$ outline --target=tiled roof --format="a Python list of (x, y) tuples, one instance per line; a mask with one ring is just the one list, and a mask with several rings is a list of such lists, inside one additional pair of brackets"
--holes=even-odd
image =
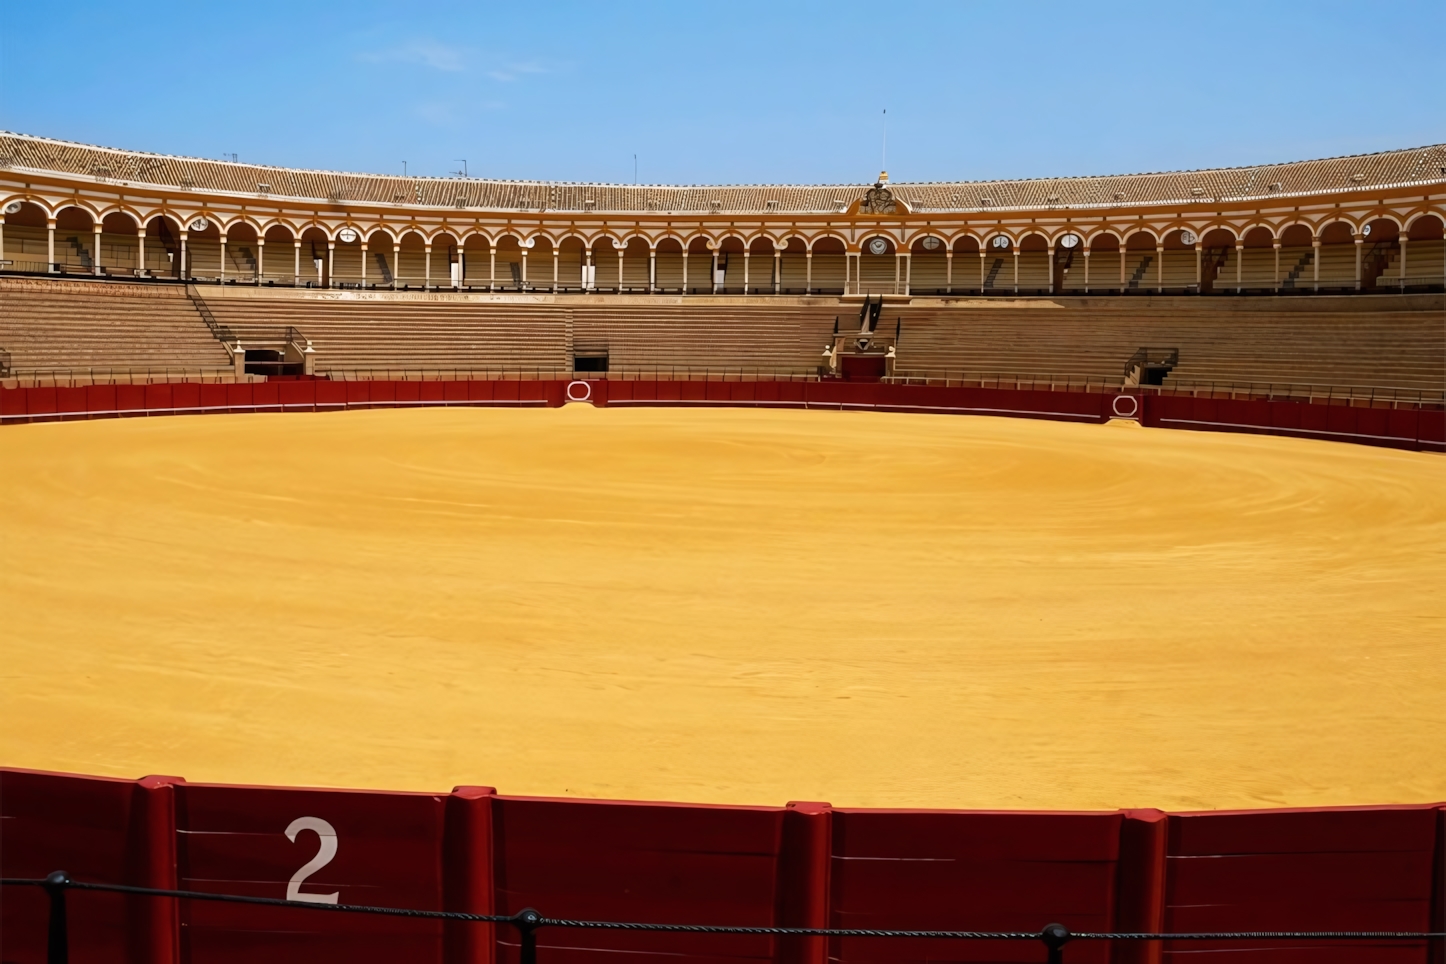
[[(749, 214), (754, 215), (838, 212), (860, 197), (869, 184), (668, 186), (410, 177), (304, 170), (117, 150), (0, 131), (0, 166), (102, 178), (108, 181), (242, 195), (488, 210), (623, 213)], [(1239, 168), (1069, 178), (891, 184), (894, 195), (917, 212), (1047, 211), (1310, 195), (1388, 186), (1446, 183), (1446, 144), (1396, 151)]]

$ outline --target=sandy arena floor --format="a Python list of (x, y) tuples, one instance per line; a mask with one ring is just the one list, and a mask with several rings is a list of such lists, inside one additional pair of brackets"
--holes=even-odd
[(794, 798), (844, 805), (994, 808), (1241, 807), (1435, 801), (1446, 793), (1446, 458), (1331, 443), (984, 418), (813, 412), (602, 410), (576, 405), (557, 411), (470, 410), (136, 419), (0, 429), (0, 763), (121, 776), (171, 772), (193, 780), (445, 790), (458, 783), (492, 784), (509, 793), (780, 804)]

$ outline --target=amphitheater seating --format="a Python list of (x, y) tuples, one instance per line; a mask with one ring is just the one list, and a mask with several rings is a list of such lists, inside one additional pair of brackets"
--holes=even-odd
[(336, 301), (328, 299), (236, 297), (228, 290), (225, 296), (206, 299), (216, 322), (235, 331), (243, 343), (270, 343), (285, 327), (297, 327), (317, 350), (315, 369), (318, 374), (352, 372), (381, 378), (386, 372), (427, 371), (475, 372), (478, 377), (510, 371), (562, 371), (571, 369), (566, 347), (567, 310), (548, 306), (527, 306), (389, 299)]
[(822, 350), (831, 343), (835, 318), (844, 326), (857, 327), (857, 311), (835, 307), (701, 305), (682, 309), (670, 306), (601, 306), (572, 308), (574, 344), (579, 351), (607, 349), (610, 371), (697, 370), (734, 370), (742, 372), (815, 373), (822, 362)]
[(231, 356), (213, 336), (182, 287), (16, 278), (0, 280), (0, 343), (12, 355), (11, 368), (16, 375), (98, 370), (111, 373), (159, 371), (212, 373), (233, 371)]
[(1352, 298), (1228, 301), (1166, 298), (1147, 301), (1075, 300), (1057, 302), (1054, 308), (1020, 302), (991, 306), (910, 308), (904, 312), (896, 373), (923, 377), (932, 373), (1086, 376), (1120, 381), (1125, 361), (1139, 346), (1180, 348), (1180, 362), (1166, 382), (1246, 382), (1388, 387), (1439, 392), (1446, 381), (1446, 334), (1439, 322), (1440, 298), (1434, 311), (1376, 299)]

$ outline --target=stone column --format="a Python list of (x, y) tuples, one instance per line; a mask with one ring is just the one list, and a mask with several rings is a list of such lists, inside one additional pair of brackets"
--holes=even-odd
[(1013, 281), (1013, 290), (1016, 295), (1019, 293), (1019, 266), (1020, 250), (1016, 245), (1013, 249), (1013, 268), (1014, 272)]
[(523, 291), (527, 291), (528, 279), (528, 274), (527, 270), (528, 264), (528, 247), (520, 247), (520, 286)]
[(619, 245), (617, 248), (617, 287), (618, 293), (622, 293), (624, 285), (624, 266), (625, 246)]
[(750, 259), (751, 251), (746, 247), (743, 253), (744, 257), (743, 292), (745, 296), (749, 294), (750, 272)]
[(401, 246), (398, 239), (393, 245), (393, 251), (392, 276), (391, 288), (395, 291), (398, 285), (398, 279), (400, 268), (400, 256)]
[(1057, 265), (1056, 264), (1056, 248), (1054, 242), (1051, 241), (1047, 248), (1047, 255), (1049, 271), (1049, 293), (1052, 295), (1056, 294), (1056, 287), (1055, 278)]
[(227, 235), (223, 233), (219, 235), (219, 250), (220, 254), (219, 263), (219, 279), (223, 284), (225, 279)]
[(688, 259), (689, 253), (686, 247), (682, 251), (682, 287), (684, 295), (688, 293)]
[(895, 266), (895, 275), (893, 293), (897, 294), (901, 291), (902, 281), (903, 255), (896, 247)]
[(1195, 268), (1197, 293), (1203, 292), (1203, 251), (1201, 242), (1197, 241), (1194, 246), (1195, 258)]
[(1400, 250), (1399, 261), (1399, 273), (1400, 285), (1403, 291), (1406, 282), (1407, 274), (1407, 250), (1408, 236), (1402, 233), (1399, 237), (1399, 246)]
[(781, 250), (775, 246), (774, 251), (774, 275), (773, 292), (776, 296), (781, 293)]
[(184, 281), (189, 279), (190, 272), (187, 263), (187, 251), (188, 231), (184, 229), (180, 233), (179, 268), (178, 279)]
[(1120, 243), (1119, 274), (1119, 289), (1122, 294), (1126, 289), (1126, 270), (1127, 250), (1125, 240), (1121, 239)]
[(430, 273), (432, 246), (430, 242), (424, 244), (424, 285), (423, 290), (425, 292), (430, 290)]
[(95, 276), (102, 276), (101, 257), (101, 245), (102, 225), (99, 223), (93, 223), (93, 272)]
[(329, 240), (327, 246), (328, 250), (326, 268), (326, 276), (324, 280), (324, 287), (329, 288), (334, 287), (334, 262), (335, 240)]
[(302, 243), (299, 238), (294, 241), (294, 248), (295, 258), (293, 280), (293, 286), (299, 286), (300, 282), (300, 252)]
[(495, 243), (489, 242), (489, 282), (488, 291), (495, 291), (496, 286), (495, 275), (496, 249)]
[(56, 223), (54, 219), (47, 220), (48, 236), (48, 250), (47, 273), (56, 273), (55, 252), (55, 229)]
[[(138, 274), (143, 276), (146, 269), (146, 254), (145, 250), (146, 230), (146, 225), (142, 224), (138, 233)], [(0, 235), (0, 260), (3, 260), (3, 235)]]
[(953, 255), (953, 250), (951, 246), (946, 252), (946, 294), (952, 294)]
[(558, 246), (554, 245), (552, 249), (553, 259), (553, 264), (552, 293), (557, 294), (559, 287), (559, 258), (560, 252)]
[(806, 250), (806, 273), (805, 294), (811, 293), (812, 286), (811, 282), (812, 268), (812, 253), (811, 248)]
[(912, 256), (912, 252), (907, 252), (903, 255), (904, 263), (904, 277), (903, 282), (904, 286), (903, 295), (908, 296), (911, 291), (911, 278)]
[(1091, 252), (1090, 248), (1085, 247), (1082, 252), (1084, 260), (1084, 272), (1083, 285), (1084, 293), (1088, 295), (1089, 289), (1089, 280)]
[(1164, 248), (1162, 242), (1156, 247), (1157, 257), (1157, 294), (1163, 294), (1164, 257)]
[(980, 293), (983, 294), (986, 277), (986, 266), (987, 252), (982, 246), (979, 253), (980, 257), (980, 273), (979, 277), (980, 283)]
[(1313, 237), (1312, 241), (1313, 255), (1312, 261), (1313, 271), (1313, 290), (1319, 292), (1319, 281), (1321, 253), (1321, 241), (1319, 237)]
[(1273, 241), (1274, 266), (1273, 279), (1273, 288), (1278, 293), (1281, 286), (1280, 263), (1281, 243), (1278, 238)]
[(364, 291), (366, 287), (368, 244), (364, 238), (360, 243), (359, 247), (361, 259), (361, 268), (360, 281), (361, 287)]
[(1354, 236), (1355, 254), (1355, 290), (1360, 291), (1362, 284), (1362, 267), (1364, 236), (1358, 233)]
[(1238, 240), (1235, 246), (1236, 256), (1236, 284), (1235, 289), (1238, 294), (1241, 291), (1243, 286), (1243, 252), (1245, 249), (1242, 241)]
[(656, 285), (656, 248), (650, 245), (649, 250), (648, 283), (648, 294), (654, 294)]
[(264, 235), (258, 235), (257, 248), (257, 264), (254, 282), (258, 287), (264, 273), (264, 250), (265, 240)]

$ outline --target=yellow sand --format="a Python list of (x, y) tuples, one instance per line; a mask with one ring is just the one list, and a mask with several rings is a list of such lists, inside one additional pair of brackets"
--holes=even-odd
[(793, 798), (872, 806), (1177, 809), (1431, 801), (1446, 798), (1446, 459), (1332, 443), (999, 419), (816, 412), (602, 410), (579, 405), (553, 411), (459, 410), (147, 419), (25, 426), (0, 431), (0, 763), (121, 776), (168, 772), (194, 780), (444, 790), (460, 783), (493, 784), (510, 793), (777, 804)]

